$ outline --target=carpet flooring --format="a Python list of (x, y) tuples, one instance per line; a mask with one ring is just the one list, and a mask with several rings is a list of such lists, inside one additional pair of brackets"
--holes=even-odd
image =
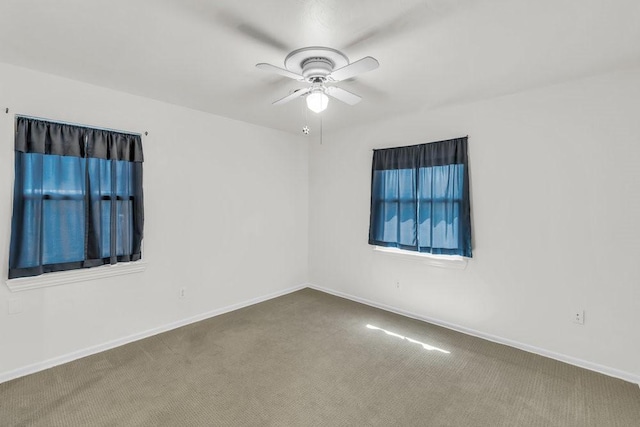
[(403, 426), (640, 426), (640, 390), (637, 385), (504, 346), (309, 289), (303, 290), (97, 354), (28, 376), (0, 384), (0, 426)]

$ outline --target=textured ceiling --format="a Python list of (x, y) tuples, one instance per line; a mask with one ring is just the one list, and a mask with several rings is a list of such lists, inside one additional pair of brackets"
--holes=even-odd
[(323, 115), (324, 128), (337, 129), (354, 124), (400, 115), (413, 110), (475, 101), (603, 72), (640, 66), (640, 2), (633, 0), (342, 0), (285, 0), (263, 1), (199, 0), (1, 0), (0, 5), (0, 61), (273, 128), (299, 133), (301, 122), (317, 120), (317, 116), (305, 110), (302, 99), (275, 108), (270, 104), (303, 84), (256, 69), (254, 64), (265, 61), (281, 67), (289, 51), (306, 46), (326, 46), (342, 50), (352, 62), (368, 55), (379, 59), (380, 68), (338, 85), (364, 97), (362, 103), (351, 107), (333, 100)]

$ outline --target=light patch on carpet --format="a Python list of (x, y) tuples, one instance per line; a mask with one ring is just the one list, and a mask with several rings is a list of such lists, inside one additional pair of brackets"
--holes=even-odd
[(419, 341), (402, 335), (397, 333), (395, 333), (373, 325), (368, 324), (365, 326), (369, 329), (383, 331), (385, 334), (399, 338), (403, 340), (406, 340), (411, 343), (421, 345), (425, 350), (432, 351), (436, 351), (441, 352), (446, 354), (450, 354), (450, 351), (445, 350)]

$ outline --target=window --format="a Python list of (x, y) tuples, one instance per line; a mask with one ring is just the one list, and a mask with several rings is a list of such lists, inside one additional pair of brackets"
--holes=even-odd
[(70, 270), (141, 259), (141, 245), (143, 230), (142, 145), (140, 136), (112, 131), (59, 123), (24, 117), (17, 117), (15, 143), (15, 178), (9, 270), (9, 279), (39, 275), (48, 272)]
[(369, 243), (373, 245), (432, 254), (472, 257), (467, 148), (467, 137), (411, 146), (374, 150), (372, 170), (372, 180)]

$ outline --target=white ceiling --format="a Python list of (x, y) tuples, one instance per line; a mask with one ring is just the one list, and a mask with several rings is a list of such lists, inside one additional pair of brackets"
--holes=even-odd
[(469, 102), (618, 69), (640, 67), (640, 2), (633, 0), (292, 0), (256, 1), (222, 0), (0, 0), (0, 61), (277, 129), (299, 133), (301, 123), (318, 119), (305, 110), (301, 99), (274, 108), (271, 104), (302, 84), (255, 68), (257, 62), (267, 62), (281, 67), (287, 52), (305, 46), (326, 46), (342, 50), (352, 62), (370, 54), (379, 60), (380, 68), (338, 85), (364, 97), (362, 103), (351, 107), (333, 100), (323, 115), (324, 128), (333, 129), (402, 114), (412, 110)]

